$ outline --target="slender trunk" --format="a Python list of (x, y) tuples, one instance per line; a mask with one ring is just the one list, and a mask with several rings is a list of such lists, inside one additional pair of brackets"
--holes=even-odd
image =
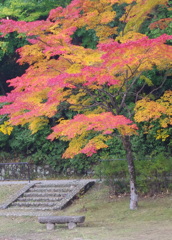
[(126, 152), (126, 155), (128, 163), (128, 167), (130, 178), (130, 209), (133, 210), (137, 209), (138, 205), (138, 196), (136, 188), (136, 177), (135, 172), (134, 161), (131, 148), (131, 144), (129, 136), (122, 136), (122, 140), (123, 146)]

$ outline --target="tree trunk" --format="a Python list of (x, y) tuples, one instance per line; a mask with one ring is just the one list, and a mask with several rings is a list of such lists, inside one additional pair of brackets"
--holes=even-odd
[(136, 177), (135, 172), (134, 161), (131, 148), (131, 144), (129, 136), (122, 136), (122, 140), (123, 146), (126, 152), (126, 155), (128, 163), (128, 167), (130, 178), (130, 209), (133, 210), (137, 209), (138, 205), (138, 196), (136, 188)]

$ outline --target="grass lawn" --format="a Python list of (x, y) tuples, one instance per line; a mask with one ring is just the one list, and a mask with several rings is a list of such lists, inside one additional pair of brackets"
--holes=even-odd
[[(102, 184), (96, 184), (83, 196), (79, 199), (75, 200), (72, 205), (62, 211), (57, 211), (54, 215), (86, 215), (86, 221), (73, 230), (68, 230), (65, 225), (57, 225), (55, 231), (47, 231), (45, 225), (39, 224), (36, 217), (6, 217), (0, 216), (0, 240), (172, 240), (172, 195), (153, 197), (155, 198), (141, 198), (140, 201), (138, 210), (134, 211), (129, 210), (129, 197), (119, 197), (109, 196), (108, 188)], [(16, 186), (0, 186), (0, 202), (2, 202), (1, 196), (4, 201), (4, 194), (6, 187), (8, 192), (13, 191)]]
[(11, 184), (7, 185), (0, 185), (0, 204), (1, 204), (13, 194), (17, 193), (15, 192), (18, 191), (24, 187), (24, 185), (20, 184), (16, 184), (10, 185)]

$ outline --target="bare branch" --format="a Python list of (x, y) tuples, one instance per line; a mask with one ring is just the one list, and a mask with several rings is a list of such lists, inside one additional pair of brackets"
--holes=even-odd
[[(96, 104), (99, 106), (100, 106), (106, 110), (108, 111), (112, 111), (111, 110), (109, 107), (108, 102), (107, 104), (107, 99), (103, 98), (103, 101), (97, 101), (96, 97), (97, 98), (100, 96), (94, 92), (94, 93), (89, 89), (85, 86), (81, 85), (80, 88), (81, 88), (85, 91), (86, 91), (87, 94), (90, 95), (95, 103)], [(101, 97), (102, 99), (102, 96)]]
[(144, 83), (142, 87), (140, 89), (136, 94), (135, 101), (136, 103), (138, 101), (139, 95), (142, 91), (146, 85), (146, 83)]
[(118, 114), (119, 114), (122, 109), (123, 109), (125, 101), (126, 101), (127, 96), (131, 94), (130, 90), (135, 83), (139, 78), (142, 73), (141, 72), (138, 76), (134, 77), (132, 83), (130, 84), (128, 88), (126, 88), (126, 91), (122, 93), (123, 95), (120, 106), (119, 105)]
[[(117, 94), (114, 95), (114, 97), (118, 96), (120, 93), (122, 89), (126, 84), (129, 80), (133, 78), (141, 65), (143, 63), (141, 60), (139, 64), (134, 70), (135, 71), (130, 70), (132, 74), (127, 78), (126, 77), (123, 83), (119, 89), (117, 93)], [(128, 64), (127, 66), (129, 68), (130, 68)]]
[(166, 81), (167, 79), (168, 74), (167, 72), (164, 76), (163, 80), (160, 86), (159, 86), (151, 91), (147, 96), (148, 96), (154, 92), (160, 89), (161, 87), (162, 89), (162, 87)]
[(82, 107), (82, 109), (87, 109), (99, 106), (101, 106), (101, 102), (97, 102), (89, 105), (77, 104), (71, 104), (72, 107)]

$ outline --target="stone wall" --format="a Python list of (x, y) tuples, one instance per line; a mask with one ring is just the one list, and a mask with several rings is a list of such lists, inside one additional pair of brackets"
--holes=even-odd
[(54, 171), (49, 165), (41, 166), (37, 166), (33, 164), (23, 163), (10, 163), (6, 164), (0, 164), (0, 179), (1, 181), (8, 180), (27, 180), (30, 178), (31, 180), (40, 179), (54, 178), (58, 177), (58, 172)]
[(47, 165), (43, 166), (37, 166), (33, 164), (31, 165), (30, 166), (30, 171), (31, 179), (35, 179), (39, 178), (43, 179), (43, 178), (47, 179), (45, 178), (53, 178), (58, 177), (59, 173), (57, 171), (53, 170), (51, 166)]

